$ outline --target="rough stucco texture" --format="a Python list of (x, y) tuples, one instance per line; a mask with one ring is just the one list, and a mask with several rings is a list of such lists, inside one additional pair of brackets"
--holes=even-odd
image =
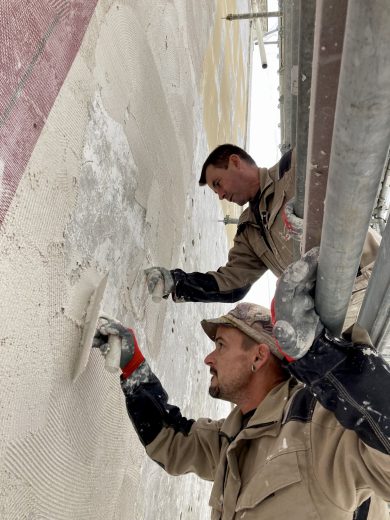
[[(80, 36), (86, 31), (77, 53), (65, 38), (60, 42), (68, 62), (67, 73), (57, 77), (55, 100), (40, 114), (42, 125), (34, 141), (23, 126), (17, 136), (31, 145), (22, 162), (17, 154), (0, 158), (0, 166), (19, 172), (0, 232), (1, 327), (0, 402), (0, 519), (5, 520), (207, 519), (209, 486), (193, 476), (167, 477), (161, 468), (147, 459), (128, 418), (117, 375), (105, 372), (100, 354), (93, 351), (84, 374), (73, 384), (71, 375), (78, 355), (84, 312), (91, 293), (104, 273), (110, 272), (103, 310), (135, 328), (143, 351), (175, 402), (187, 416), (225, 416), (230, 406), (212, 401), (207, 394), (209, 373), (202, 360), (211, 347), (199, 324), (201, 318), (220, 314), (227, 306), (194, 304), (152, 303), (146, 292), (142, 269), (154, 264), (200, 271), (218, 267), (226, 260), (227, 249), (220, 208), (210, 191), (196, 186), (199, 169), (209, 149), (205, 98), (215, 96), (221, 111), (231, 111), (239, 94), (241, 111), (246, 85), (230, 91), (221, 86), (227, 81), (246, 81), (249, 34), (245, 29), (226, 31), (226, 43), (241, 60), (231, 60), (230, 75), (214, 73), (205, 57), (212, 50), (220, 2), (150, 0), (114, 1), (100, 0), (87, 16), (85, 9), (94, 2), (71, 2), (48, 0), (47, 8), (71, 5), (76, 26), (77, 8), (84, 5)], [(243, 145), (245, 118), (231, 117), (223, 115), (225, 138)], [(230, 11), (248, 9), (247, 2), (221, 2)], [(21, 24), (20, 18), (0, 18), (1, 25)], [(42, 10), (43, 2), (18, 2)], [(34, 91), (22, 101), (34, 107)], [(215, 78), (214, 85), (204, 89), (210, 74)], [(47, 53), (41, 60), (59, 59)]]

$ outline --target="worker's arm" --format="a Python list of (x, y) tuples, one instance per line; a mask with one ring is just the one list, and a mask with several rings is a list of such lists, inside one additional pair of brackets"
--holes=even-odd
[[(150, 293), (155, 300), (158, 292), (163, 298), (172, 294), (173, 301), (180, 302), (221, 302), (230, 303), (240, 300), (246, 295), (253, 283), (265, 273), (267, 269), (260, 257), (250, 245), (244, 233), (235, 235), (234, 246), (230, 249), (227, 264), (216, 271), (210, 271), (206, 273), (195, 272), (187, 273), (180, 269), (167, 270), (161, 267), (153, 267), (145, 271), (148, 288)], [(262, 240), (259, 235), (258, 241)]]
[(317, 267), (317, 252), (312, 250), (285, 271), (278, 284), (273, 309), (276, 321), (274, 331), (281, 350), (288, 360), (287, 369), (299, 380), (305, 383), (322, 406), (338, 420), (332, 423), (322, 413), (314, 420), (312, 427), (318, 438), (313, 440), (313, 453), (318, 462), (317, 469), (324, 487), (337, 495), (339, 492), (330, 472), (338, 472), (350, 485), (348, 490), (365, 490), (367, 497), (372, 491), (386, 500), (390, 500), (390, 402), (388, 398), (390, 391), (390, 366), (371, 344), (368, 334), (358, 326), (354, 327), (348, 340), (333, 337), (323, 326), (314, 308), (313, 294)]
[(148, 455), (168, 473), (172, 475), (179, 475), (192, 472), (207, 480), (213, 480), (220, 456), (221, 444), (221, 439), (219, 434), (221, 422), (208, 419), (200, 419), (196, 421), (183, 417), (179, 408), (169, 403), (167, 394), (157, 377), (154, 374), (149, 382), (142, 383), (135, 388), (129, 388), (126, 381), (122, 381), (122, 388), (126, 398), (126, 404), (129, 416)]
[(299, 380), (304, 382), (322, 406), (322, 410), (317, 408), (311, 424), (313, 462), (316, 476), (324, 493), (342, 508), (353, 510), (371, 496), (373, 492), (384, 500), (390, 501), (390, 367), (380, 354), (363, 338), (364, 331), (358, 328), (351, 333), (355, 342), (334, 338), (324, 329), (304, 356), (288, 364), (289, 371)]
[(94, 347), (99, 347), (105, 356), (109, 348), (109, 335), (118, 335), (122, 342), (121, 371), (121, 386), (125, 396), (128, 413), (136, 431), (149, 456), (169, 473), (175, 475), (193, 472), (202, 478), (208, 480), (213, 480), (215, 471), (219, 460), (220, 448), (221, 443), (219, 433), (221, 421), (212, 421), (208, 419), (201, 419), (197, 421), (183, 417), (178, 407), (168, 403), (168, 395), (144, 358), (138, 346), (134, 332), (115, 320), (105, 318), (100, 320), (94, 342)]

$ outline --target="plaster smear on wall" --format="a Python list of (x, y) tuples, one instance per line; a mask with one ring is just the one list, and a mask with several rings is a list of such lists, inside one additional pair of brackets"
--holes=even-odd
[[(59, 520), (200, 519), (209, 516), (208, 497), (210, 486), (191, 476), (176, 478), (166, 476), (160, 467), (148, 460), (128, 418), (117, 376), (105, 372), (99, 352), (92, 352), (87, 369), (75, 384), (70, 380), (79, 348), (85, 305), (102, 274), (110, 272), (104, 303), (104, 310), (136, 328), (143, 351), (173, 399), (187, 416), (223, 416), (230, 410), (228, 405), (212, 401), (207, 394), (209, 374), (202, 361), (211, 346), (199, 325), (201, 318), (222, 314), (229, 306), (196, 304), (152, 303), (146, 292), (142, 270), (152, 264), (203, 270), (216, 268), (226, 260), (227, 250), (220, 209), (212, 193), (196, 185), (200, 167), (209, 150), (203, 119), (204, 99), (202, 88), (205, 56), (213, 42), (214, 21), (220, 2), (157, 1), (152, 5), (140, 0), (132, 2), (100, 0), (76, 58), (45, 125), (14, 198), (0, 234), (0, 262), (2, 330), (0, 336), (1, 360), (0, 425), (3, 440), (0, 446), (0, 518), (6, 520), (42, 519)], [(249, 38), (238, 33), (234, 42), (245, 60)], [(241, 130), (231, 129), (230, 137), (237, 142), (242, 138)]]

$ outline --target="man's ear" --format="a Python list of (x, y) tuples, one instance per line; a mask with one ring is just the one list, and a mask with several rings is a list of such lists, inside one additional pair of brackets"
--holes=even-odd
[(264, 344), (265, 343), (261, 343), (257, 345), (256, 346), (254, 359), (254, 363), (258, 369), (265, 365), (268, 361), (270, 357), (271, 354), (268, 345)]
[(236, 154), (231, 154), (229, 158), (229, 165), (231, 165), (235, 167), (235, 168), (239, 168), (241, 163), (241, 161), (240, 157)]

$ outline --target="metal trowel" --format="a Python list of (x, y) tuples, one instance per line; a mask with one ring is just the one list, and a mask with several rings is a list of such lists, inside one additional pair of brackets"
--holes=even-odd
[(75, 365), (72, 379), (74, 383), (85, 369), (87, 365), (89, 358), (96, 329), (98, 319), (101, 313), (101, 306), (108, 279), (108, 272), (101, 280), (96, 288), (92, 293), (88, 304), (80, 346), (80, 353)]

